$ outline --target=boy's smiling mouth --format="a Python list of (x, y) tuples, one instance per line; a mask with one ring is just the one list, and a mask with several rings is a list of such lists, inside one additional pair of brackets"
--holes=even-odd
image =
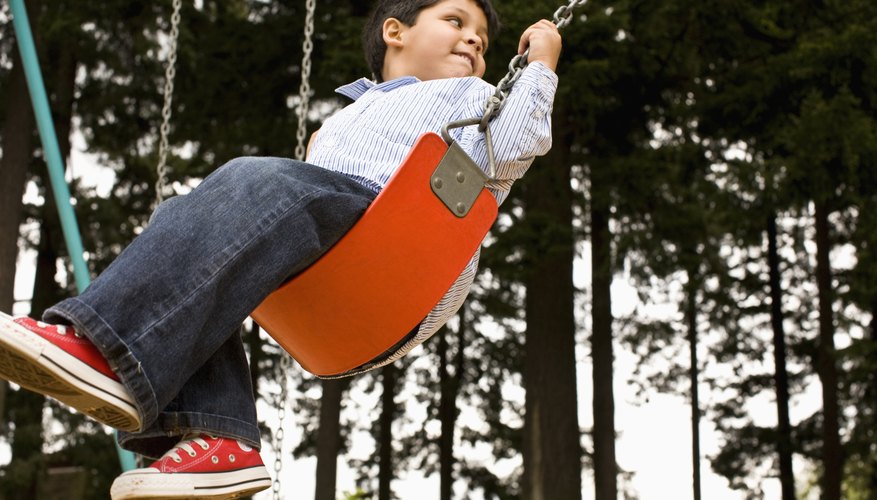
[(465, 53), (458, 52), (454, 52), (453, 54), (462, 58), (467, 61), (471, 69), (474, 71), (475, 63), (474, 57), (469, 54)]

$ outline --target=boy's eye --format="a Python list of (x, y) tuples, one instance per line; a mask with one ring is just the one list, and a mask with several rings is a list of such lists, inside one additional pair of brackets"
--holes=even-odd
[(459, 28), (463, 26), (463, 23), (461, 19), (457, 17), (453, 17), (448, 19), (449, 22)]

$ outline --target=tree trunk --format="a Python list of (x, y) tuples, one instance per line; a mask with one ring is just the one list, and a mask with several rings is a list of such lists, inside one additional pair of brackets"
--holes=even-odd
[(65, 294), (60, 288), (54, 277), (57, 272), (57, 263), (61, 253), (63, 238), (61, 231), (60, 222), (54, 201), (50, 195), (45, 195), (46, 201), (41, 210), (43, 219), (40, 228), (40, 239), (38, 248), (34, 289), (31, 304), (31, 313), (33, 317), (39, 318), (45, 310), (61, 300)]
[(10, 313), (14, 303), (14, 282), (18, 249), (18, 236), (22, 215), (22, 202), (29, 162), (32, 157), (32, 141), (34, 129), (34, 117), (29, 98), (27, 84), (18, 49), (16, 47), (12, 54), (12, 64), (6, 96), (5, 110), (7, 110), (2, 129), (2, 158), (0, 158), (0, 188), (2, 192), (0, 199), (0, 234), (5, 235), (0, 241), (0, 311)]
[[(12, 67), (10, 73), (5, 105), (6, 113), (0, 138), (2, 150), (0, 161), (0, 188), (2, 192), (0, 199), (0, 235), (5, 235), (0, 240), (0, 311), (12, 314), (14, 303), (14, 285), (18, 251), (18, 238), (22, 216), (22, 199), (24, 191), (29, 161), (32, 156), (32, 142), (34, 123), (34, 116), (30, 105), (28, 89), (20, 56), (16, 47), (12, 54)], [(0, 381), (0, 416), (5, 415), (5, 408), (8, 385), (6, 381)]]
[[(466, 305), (459, 312), (459, 325), (457, 333), (456, 351), (452, 359), (448, 338), (451, 334), (451, 330), (444, 326), (440, 332), (438, 349), (440, 360), (439, 366), (441, 391), (439, 407), (439, 417), (441, 425), (441, 435), (439, 439), (440, 489), (440, 500), (451, 500), (453, 492), (455, 458), (454, 451), (456, 423), (459, 412), (456, 403), (463, 371), (464, 354), (464, 341), (467, 325), (465, 315)], [(453, 374), (450, 369), (452, 363), (454, 367)]]
[(315, 500), (335, 500), (336, 496), (337, 468), (337, 460), (342, 447), (340, 414), (343, 394), (348, 384), (348, 379), (322, 380), (322, 391), (319, 426), (317, 438), (317, 456), (316, 487)]
[(697, 315), (696, 300), (698, 287), (696, 273), (689, 270), (687, 273), (688, 277), (688, 284), (686, 288), (686, 310), (685, 314), (687, 321), (688, 338), (690, 353), (690, 366), (689, 371), (691, 406), (692, 460), (692, 476), (693, 496), (694, 500), (701, 500), (701, 473), (700, 450), (700, 434), (699, 429), (701, 413), (699, 403), (699, 365), (697, 351), (698, 340), (697, 327)]
[(778, 429), (777, 448), (780, 472), (780, 480), (782, 491), (782, 500), (795, 500), (795, 485), (792, 458), (792, 448), (791, 427), (789, 413), (789, 384), (787, 370), (785, 334), (784, 330), (782, 306), (782, 293), (777, 238), (777, 227), (775, 215), (768, 216), (767, 226), (769, 283), (771, 302), (771, 322), (773, 333), (773, 346), (775, 367), (774, 378), (778, 418)]
[(390, 364), (381, 369), (383, 390), (381, 401), (382, 409), (379, 421), (379, 441), (378, 445), (379, 461), (379, 478), (378, 500), (391, 500), (391, 483), (394, 476), (394, 471), (392, 459), (392, 445), (393, 441), (392, 430), (392, 424), (395, 419), (396, 409), (395, 399), (398, 374), (398, 369), (394, 364)]
[(452, 398), (453, 384), (453, 376), (449, 368), (450, 358), (448, 338), (451, 334), (450, 329), (445, 325), (436, 336), (438, 337), (439, 375), (440, 385), (439, 418), (441, 425), (441, 433), (439, 441), (440, 500), (451, 500), (453, 476), (452, 472), (453, 464), (453, 449), (455, 412), (454, 405), (456, 393)]
[[(573, 197), (569, 175), (569, 140), (556, 133), (554, 146), (549, 156), (531, 167), (523, 187), (527, 224), (540, 238), (531, 253), (531, 265), (526, 278), (526, 311), (527, 327), (524, 366), (524, 382), (526, 393), (524, 436), (524, 467), (523, 498), (529, 500), (581, 499), (581, 458), (580, 433), (577, 416), (574, 302), (575, 291), (572, 279), (574, 244), (572, 232), (572, 211)], [(557, 112), (555, 132), (562, 130), (563, 116)], [(611, 385), (611, 376), (600, 384)]]
[[(50, 95), (50, 103), (53, 123), (55, 128), (60, 154), (65, 168), (69, 168), (69, 161), (72, 149), (71, 142), (73, 111), (75, 96), (75, 80), (78, 63), (73, 44), (68, 39), (52, 43), (52, 53), (56, 58), (51, 61), (51, 66), (54, 70), (51, 74), (47, 74), (47, 82), (54, 81), (54, 91)], [(45, 213), (44, 221), (50, 221), (52, 231), (49, 237), (56, 238), (51, 241), (57, 250), (56, 255), (68, 255), (69, 253), (64, 245), (64, 238), (56, 203), (53, 195), (48, 191), (51, 185), (49, 178), (48, 168), (43, 161), (44, 181), (47, 191), (45, 195), (46, 202), (44, 206)], [(46, 309), (62, 298), (63, 294), (57, 292), (55, 297), (49, 297), (53, 302), (46, 304)], [(74, 289), (73, 282), (72, 268), (68, 268), (68, 275), (69, 288)], [(54, 266), (51, 274), (54, 276)]]
[(613, 378), (613, 344), (611, 302), (610, 290), (612, 277), (611, 262), (611, 235), (609, 227), (609, 209), (608, 194), (596, 192), (600, 187), (592, 184), (590, 216), (592, 282), (592, 354), (593, 372), (592, 376), (594, 391), (592, 404), (594, 423), (593, 433), (594, 453), (595, 499), (617, 499), (617, 469), (615, 445)]
[(840, 500), (843, 467), (839, 431), (838, 388), (838, 377), (834, 339), (832, 274), (830, 267), (831, 240), (828, 217), (829, 212), (824, 201), (816, 201), (815, 208), (816, 243), (817, 260), (816, 273), (819, 303), (819, 338), (816, 363), (822, 387), (823, 407), (823, 418), (822, 427), (823, 455), (822, 500)]
[[(48, 166), (42, 161), (38, 169), (42, 178), (44, 203), (41, 209), (41, 223), (34, 291), (31, 306), (31, 316), (40, 317), (45, 310), (59, 301), (66, 295), (54, 278), (58, 259), (65, 253), (63, 233), (55, 199), (51, 192), (51, 185), (49, 178)], [(71, 151), (70, 135), (72, 130), (73, 110), (77, 61), (70, 43), (55, 43), (53, 52), (57, 57), (50, 62), (54, 72), (46, 75), (46, 82), (54, 82), (54, 92), (50, 93), (52, 119), (54, 124), (62, 160), (67, 166)], [(71, 273), (69, 283), (73, 282)]]
[(870, 435), (873, 437), (870, 447), (870, 476), (869, 481), (870, 493), (869, 500), (877, 500), (877, 429), (877, 397), (877, 361), (874, 360), (877, 358), (877, 297), (874, 297), (871, 309), (872, 318), (870, 327), (871, 339), (871, 348), (867, 352), (871, 353), (871, 357), (872, 375), (870, 389), (870, 401), (872, 406)]

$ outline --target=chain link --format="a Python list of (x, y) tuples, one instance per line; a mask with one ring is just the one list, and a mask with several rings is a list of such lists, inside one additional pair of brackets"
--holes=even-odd
[[(486, 100), (483, 115), (478, 128), (483, 131), (487, 129), (487, 125), (500, 111), (506, 98), (528, 64), (529, 48), (523, 54), (515, 55), (509, 63), (509, 71), (500, 81), (497, 85), (495, 93)], [(587, 0), (570, 0), (568, 4), (562, 6), (556, 10), (553, 16), (553, 21), (558, 29), (562, 29), (572, 21), (573, 11), (576, 7), (586, 4)]]
[(290, 357), (286, 352), (281, 349), (280, 354), (280, 391), (277, 402), (278, 414), (278, 421), (277, 428), (272, 437), (272, 448), (275, 456), (274, 465), (274, 477), (272, 485), (272, 496), (274, 500), (281, 500), (281, 480), (280, 480), (282, 468), (284, 433), (284, 422), (286, 415), (286, 408), (288, 392), (290, 369), (292, 365)]
[(169, 147), (168, 138), (170, 130), (170, 123), (174, 90), (174, 83), (176, 71), (177, 49), (179, 35), (180, 15), (183, 0), (173, 0), (173, 12), (171, 18), (171, 29), (169, 37), (169, 51), (165, 76), (164, 97), (162, 112), (162, 122), (160, 127), (159, 158), (157, 167), (156, 196), (156, 206), (164, 200), (167, 184), (167, 156)]
[(314, 16), (316, 0), (306, 0), (306, 14), (303, 47), (303, 54), (301, 68), (301, 83), (299, 91), (299, 100), (296, 113), (297, 113), (298, 126), (296, 135), (297, 139), (297, 144), (295, 150), (295, 156), (297, 160), (303, 161), (306, 154), (306, 130), (309, 101), (311, 89), (310, 85), (311, 61), (311, 56), (313, 48)]

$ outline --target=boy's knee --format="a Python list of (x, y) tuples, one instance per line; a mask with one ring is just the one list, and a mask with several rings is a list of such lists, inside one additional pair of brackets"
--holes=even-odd
[(272, 197), (294, 188), (299, 184), (297, 171), (294, 160), (276, 157), (240, 157), (229, 161), (214, 173), (206, 184), (215, 189), (219, 189), (228, 195), (234, 197), (244, 197), (253, 196)]
[(177, 195), (166, 199), (157, 205), (150, 216), (148, 223), (150, 225), (154, 223), (156, 219), (162, 216), (163, 214), (168, 213), (173, 211), (173, 207), (180, 203), (184, 196)]
[(263, 179), (270, 178), (288, 168), (291, 161), (283, 158), (269, 157), (251, 157), (247, 156), (235, 158), (229, 161), (217, 170), (218, 174), (249, 179), (256, 178)]
[(258, 157), (237, 157), (228, 161), (215, 171), (219, 174), (228, 175), (243, 175), (249, 172), (252, 172), (254, 168), (257, 168), (263, 159)]

